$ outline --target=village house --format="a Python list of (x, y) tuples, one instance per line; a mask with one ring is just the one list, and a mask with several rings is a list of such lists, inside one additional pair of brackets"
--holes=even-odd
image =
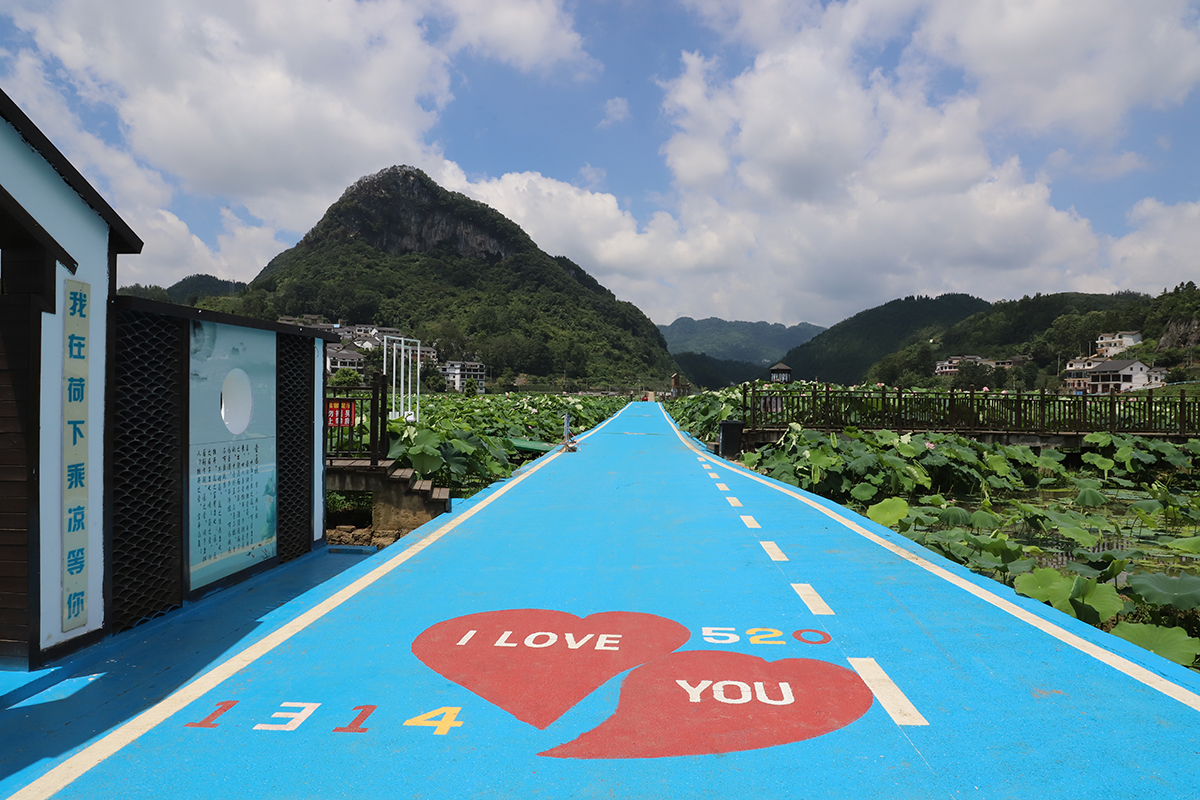
[(1110, 358), (1141, 342), (1143, 337), (1139, 331), (1119, 331), (1115, 333), (1101, 333), (1096, 342), (1096, 354), (1106, 358)]
[(483, 363), (477, 362), (447, 361), (438, 367), (439, 371), (445, 379), (448, 387), (457, 392), (462, 392), (467, 382), (473, 380), (477, 388), (477, 392), (482, 394), (485, 390), (486, 368)]
[(1113, 360), (1094, 357), (1080, 357), (1069, 361), (1064, 376), (1064, 386), (1068, 393), (1086, 395), (1109, 394), (1165, 386), (1166, 368), (1148, 366), (1140, 360)]

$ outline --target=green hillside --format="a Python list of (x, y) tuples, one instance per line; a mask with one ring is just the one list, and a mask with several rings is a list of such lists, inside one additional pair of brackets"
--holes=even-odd
[(1018, 363), (1010, 373), (995, 374), (973, 368), (955, 377), (956, 385), (1003, 385), (1010, 388), (1031, 389), (1057, 386), (1060, 372), (1069, 358), (1093, 353), (1098, 335), (1120, 331), (1141, 331), (1144, 342), (1122, 354), (1119, 358), (1139, 358), (1151, 365), (1171, 368), (1168, 381), (1195, 379), (1193, 367), (1200, 364), (1200, 293), (1190, 281), (1156, 297), (1130, 292), (1105, 295), (1074, 293), (1027, 296), (1018, 300), (1000, 301), (927, 339), (914, 341), (882, 358), (868, 371), (868, 379), (902, 387), (927, 383), (936, 361), (954, 355), (978, 355), (992, 360), (1015, 359)]
[(699, 320), (684, 316), (677, 319), (669, 325), (658, 325), (672, 354), (690, 353), (705, 354), (716, 359), (749, 362), (766, 366), (775, 362), (785, 352), (811, 339), (826, 329), (804, 322), (789, 327), (779, 323), (731, 321), (713, 317)]
[(355, 182), (296, 246), (274, 257), (239, 298), (204, 302), (200, 305), (267, 318), (311, 314), (400, 328), (436, 345), (444, 359), (482, 359), (502, 386), (522, 373), (535, 378), (568, 378), (602, 384), (666, 379), (676, 369), (659, 329), (633, 304), (621, 301), (570, 260), (544, 254), (520, 227), (484, 204), (442, 189), (422, 172), (410, 167), (393, 167)]
[(933, 338), (955, 323), (990, 307), (989, 302), (964, 294), (946, 294), (938, 297), (911, 296), (863, 311), (834, 325), (807, 342), (788, 351), (781, 360), (791, 367), (794, 380), (818, 380), (853, 385), (862, 381), (873, 364), (885, 356), (917, 340)]
[(675, 360), (686, 379), (693, 387), (704, 389), (717, 389), (747, 381), (765, 378), (768, 373), (767, 368), (761, 365), (743, 361), (713, 358), (711, 355), (688, 352), (674, 354)]

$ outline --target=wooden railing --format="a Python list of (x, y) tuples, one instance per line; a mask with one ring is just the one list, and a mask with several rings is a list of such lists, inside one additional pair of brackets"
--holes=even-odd
[(1200, 436), (1200, 398), (1151, 391), (1144, 396), (1102, 395), (1066, 396), (1042, 392), (1004, 394), (997, 392), (910, 392), (886, 388), (873, 391), (835, 389), (815, 385), (793, 388), (751, 386), (743, 387), (742, 410), (747, 430), (781, 428), (795, 422), (809, 428), (831, 431), (848, 427), (910, 431), (1034, 433), (1084, 433), (1100, 431), (1146, 435)]
[(376, 466), (385, 458), (388, 449), (387, 424), (387, 409), (381, 383), (377, 382), (372, 387), (326, 387), (326, 459), (370, 459), (371, 465)]

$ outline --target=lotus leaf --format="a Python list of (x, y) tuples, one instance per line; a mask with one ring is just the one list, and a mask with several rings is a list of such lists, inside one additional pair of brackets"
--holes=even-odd
[(1107, 503), (1108, 499), (1104, 494), (1093, 488), (1083, 488), (1074, 500), (1075, 505), (1083, 507), (1096, 507), (1101, 506)]
[(1186, 666), (1192, 664), (1200, 653), (1200, 640), (1190, 636), (1181, 628), (1161, 626), (1123, 621), (1113, 628), (1112, 633), (1117, 636), (1171, 661)]
[(1200, 537), (1188, 537), (1190, 538), (1177, 539), (1167, 544), (1167, 546), (1174, 550), (1193, 554), (1200, 553)]
[(937, 515), (940, 523), (947, 526), (958, 527), (965, 527), (971, 525), (971, 515), (966, 510), (956, 506), (948, 506)]
[(891, 527), (908, 515), (908, 504), (903, 498), (892, 497), (870, 506), (867, 510), (867, 517), (873, 521), (885, 527)]
[(864, 482), (856, 485), (850, 492), (851, 496), (860, 501), (865, 502), (873, 498), (878, 492), (878, 488), (868, 483)]
[(1092, 547), (1099, 541), (1099, 537), (1089, 531), (1079, 527), (1067, 525), (1060, 525), (1057, 530), (1059, 534), (1086, 547)]
[(986, 530), (995, 530), (1003, 526), (1003, 521), (996, 515), (990, 512), (982, 510), (978, 510), (970, 515), (969, 527)]
[(1160, 573), (1137, 573), (1128, 577), (1128, 587), (1149, 603), (1157, 605), (1167, 605), (1180, 610), (1187, 610), (1200, 607), (1200, 577), (1185, 575), (1175, 577)]
[(1017, 578), (1015, 585), (1016, 591), (1021, 594), (1044, 602), (1049, 601), (1051, 589), (1064, 580), (1064, 576), (1057, 570), (1052, 568), (1035, 568), (1030, 572)]

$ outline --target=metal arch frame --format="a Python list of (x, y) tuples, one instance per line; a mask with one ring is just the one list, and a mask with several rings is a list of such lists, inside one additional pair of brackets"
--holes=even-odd
[[(385, 349), (384, 366), (384, 375), (391, 375), (391, 408), (388, 418), (406, 417), (411, 413), (415, 422), (420, 422), (420, 383), (422, 358), (421, 353), (421, 340), (404, 337), (385, 335), (383, 345)], [(414, 381), (412, 359), (409, 353), (416, 353), (416, 375)], [(389, 360), (387, 350), (390, 344), (391, 350), (391, 367), (390, 374), (388, 368)], [(396, 362), (397, 349), (400, 353), (401, 361), (398, 369)], [(398, 393), (401, 397), (401, 406), (398, 411), (396, 407)], [(400, 382), (400, 393), (397, 392), (397, 377)], [(415, 405), (412, 401), (415, 395)]]

